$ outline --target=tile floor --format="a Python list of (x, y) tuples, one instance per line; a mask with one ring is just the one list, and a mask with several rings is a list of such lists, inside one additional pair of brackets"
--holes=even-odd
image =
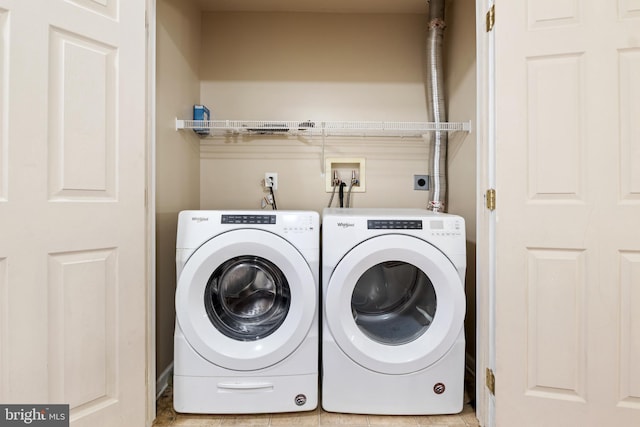
[(173, 410), (172, 399), (172, 390), (169, 386), (158, 400), (157, 405), (157, 417), (153, 425), (154, 427), (169, 426), (202, 426), (211, 427), (215, 426), (258, 427), (310, 427), (314, 426), (331, 427), (402, 427), (406, 426), (455, 427), (479, 427), (473, 408), (469, 404), (465, 404), (463, 411), (459, 414), (453, 415), (424, 416), (381, 416), (342, 414), (326, 412), (319, 408), (314, 411), (292, 413), (245, 415), (198, 415), (178, 414)]

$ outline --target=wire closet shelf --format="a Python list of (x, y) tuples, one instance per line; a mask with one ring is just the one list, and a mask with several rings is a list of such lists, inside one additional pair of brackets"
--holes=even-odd
[(453, 132), (461, 131), (466, 132), (471, 132), (471, 122), (404, 122), (382, 121), (313, 121), (309, 120), (297, 121), (252, 121), (230, 120), (188, 120), (176, 119), (176, 130), (191, 129), (202, 135), (246, 134), (269, 135), (312, 135), (335, 136), (382, 136), (419, 137), (423, 134), (436, 131)]

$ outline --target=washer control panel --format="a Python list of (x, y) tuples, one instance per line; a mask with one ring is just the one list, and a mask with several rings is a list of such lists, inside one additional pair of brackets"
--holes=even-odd
[(221, 224), (234, 225), (271, 225), (275, 226), (284, 233), (296, 233), (313, 232), (316, 227), (312, 216), (298, 215), (283, 215), (279, 216), (272, 214), (223, 214), (221, 217)]
[(223, 214), (221, 217), (221, 223), (224, 224), (276, 224), (276, 215), (270, 215), (240, 214)]
[(296, 233), (294, 234), (312, 232), (316, 232), (317, 225), (312, 216), (299, 215), (295, 216), (284, 215), (280, 218), (282, 228), (285, 234)]

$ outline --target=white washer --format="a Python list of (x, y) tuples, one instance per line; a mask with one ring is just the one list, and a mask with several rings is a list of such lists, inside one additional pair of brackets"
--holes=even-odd
[(464, 221), (462, 217), (416, 209), (325, 209), (323, 213), (322, 285), (323, 301), (322, 362), (322, 405), (325, 410), (335, 412), (396, 415), (459, 413), (463, 407), (465, 343), (463, 324), (466, 307), (464, 289), (464, 279), (466, 266)]
[(319, 302), (319, 216), (317, 212), (294, 211), (182, 211), (178, 220), (176, 259), (177, 272), (174, 377), (174, 406), (177, 412), (196, 413), (251, 413), (303, 411), (316, 409), (318, 400)]

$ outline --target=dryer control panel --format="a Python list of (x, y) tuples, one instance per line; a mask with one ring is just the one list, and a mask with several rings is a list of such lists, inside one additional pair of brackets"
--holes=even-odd
[(430, 219), (426, 221), (415, 219), (367, 219), (367, 229), (372, 230), (423, 230), (428, 232), (433, 236), (461, 236), (463, 226), (460, 221), (449, 219)]
[(374, 229), (381, 230), (390, 229), (394, 230), (403, 229), (416, 229), (421, 230), (423, 227), (423, 220), (404, 220), (382, 219), (371, 219), (367, 221), (367, 229)]
[(428, 222), (429, 229), (431, 230), (431, 235), (436, 236), (462, 236), (464, 226), (460, 220), (439, 220), (433, 219)]

